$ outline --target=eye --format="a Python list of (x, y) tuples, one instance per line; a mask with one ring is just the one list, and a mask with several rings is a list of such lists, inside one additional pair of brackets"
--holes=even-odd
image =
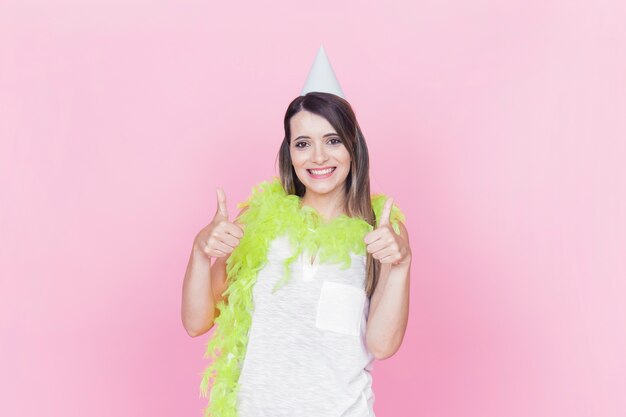
[(341, 139), (337, 137), (334, 137), (329, 140), (329, 142), (332, 144), (338, 144), (342, 143)]
[(299, 148), (304, 148), (304, 146), (299, 146), (302, 145), (306, 145), (308, 144), (304, 141), (299, 141), (301, 142), (297, 142), (294, 146), (294, 147)]

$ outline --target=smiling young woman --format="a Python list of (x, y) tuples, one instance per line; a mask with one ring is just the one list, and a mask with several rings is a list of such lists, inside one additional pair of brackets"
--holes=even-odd
[(350, 171), (351, 156), (343, 141), (329, 122), (321, 116), (306, 110), (302, 110), (292, 116), (290, 120), (290, 133), (292, 137), (289, 148), (292, 165), (297, 177), (305, 188), (305, 193), (302, 199), (302, 203), (313, 207), (327, 218), (332, 218), (344, 213), (344, 184)]
[[(336, 95), (322, 92), (311, 92), (304, 96), (299, 96), (291, 102), (287, 109), (284, 120), (285, 135), (279, 151), (279, 166), (281, 182), (286, 192), (301, 197), (302, 205), (312, 207), (328, 220), (342, 214), (351, 217), (358, 217), (375, 227), (375, 217), (370, 195), (369, 164), (369, 156), (367, 146), (353, 110), (346, 100)], [(368, 259), (368, 279), (366, 288), (369, 296), (373, 289), (378, 271), (373, 259)], [(327, 167), (336, 167), (331, 174), (321, 179), (316, 178), (308, 170)]]
[[(373, 417), (374, 396), (371, 376), (374, 360), (388, 358), (399, 348), (406, 331), (411, 253), (402, 213), (385, 194), (370, 194), (369, 159), (366, 143), (351, 106), (344, 98), (329, 92), (311, 91), (294, 99), (288, 106), (284, 119), (284, 135), (278, 153), (279, 176), (255, 185), (249, 198), (237, 207), (242, 209), (234, 221), (229, 221), (224, 194), (218, 192), (218, 208), (214, 220), (196, 236), (185, 280), (183, 299), (183, 320), (192, 336), (204, 334), (217, 323), (217, 328), (207, 346), (206, 354), (214, 360), (205, 370), (200, 391), (206, 397), (212, 380), (210, 403), (205, 410), (206, 417), (316, 416)], [(205, 260), (215, 257), (213, 265)]]

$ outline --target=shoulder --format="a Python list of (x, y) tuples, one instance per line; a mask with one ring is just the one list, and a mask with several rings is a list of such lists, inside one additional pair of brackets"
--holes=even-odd
[(243, 202), (238, 204), (237, 207), (243, 209), (242, 211), (252, 206), (265, 203), (272, 200), (286, 196), (286, 195), (279, 177), (273, 177), (272, 178), (261, 181), (255, 184), (252, 188), (247, 199)]
[(279, 177), (272, 177), (272, 178), (261, 181), (253, 186), (249, 195), (246, 200), (236, 205), (241, 210), (237, 220), (248, 223), (262, 219), (265, 221), (272, 221), (289, 216), (293, 216), (299, 204), (299, 197), (294, 195), (288, 195), (283, 188), (282, 183)]
[(252, 187), (251, 195), (255, 195), (261, 193), (277, 194), (284, 195), (286, 194), (282, 185), (282, 183), (279, 177), (274, 176), (268, 179), (260, 181)]

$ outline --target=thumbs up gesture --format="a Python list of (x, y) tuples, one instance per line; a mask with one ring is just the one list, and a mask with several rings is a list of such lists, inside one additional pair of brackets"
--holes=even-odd
[(411, 252), (407, 236), (403, 229), (400, 235), (396, 234), (390, 222), (390, 216), (394, 198), (390, 197), (386, 201), (382, 210), (381, 217), (378, 227), (365, 235), (364, 240), (367, 252), (372, 254), (372, 257), (379, 260), (383, 264), (390, 264), (393, 266), (409, 263), (411, 258)]
[(199, 232), (195, 239), (195, 243), (200, 250), (210, 257), (223, 257), (229, 255), (239, 244), (240, 239), (243, 237), (243, 230), (241, 226), (228, 220), (228, 212), (225, 193), (222, 189), (217, 189), (217, 210), (211, 222)]

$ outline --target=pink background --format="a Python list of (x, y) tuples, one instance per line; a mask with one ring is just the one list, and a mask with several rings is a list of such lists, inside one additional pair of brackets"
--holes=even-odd
[(208, 335), (190, 339), (180, 320), (182, 278), (194, 235), (211, 220), (216, 208), (215, 187), (225, 188), (231, 213), (254, 184), (273, 175), (286, 106), (300, 91), (319, 45), (323, 44), (364, 131), (371, 152), (373, 192), (390, 193), (406, 214), (413, 252), (409, 329), (399, 352), (373, 369), (377, 416), (479, 417), (622, 416), (626, 407), (626, 167), (626, 7), (624, 1), (475, 1), (299, 2), (103, 1), (3, 1), (0, 7), (0, 334), (0, 416), (199, 416), (207, 401), (197, 394)]

